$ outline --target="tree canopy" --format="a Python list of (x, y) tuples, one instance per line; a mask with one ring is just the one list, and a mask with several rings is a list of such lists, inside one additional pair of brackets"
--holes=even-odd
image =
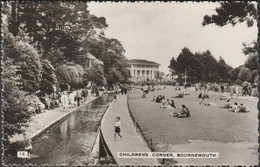
[(199, 52), (193, 53), (186, 47), (184, 47), (181, 52), (175, 61), (174, 56), (170, 62), (170, 66), (169, 67), (173, 73), (172, 75), (177, 75), (180, 77), (178, 78), (183, 78), (185, 74), (185, 70), (186, 70), (187, 80), (190, 82), (199, 82), (203, 81), (210, 82), (228, 82), (230, 77), (230, 71), (232, 67), (226, 64), (223, 58), (220, 57), (219, 61), (216, 60), (209, 50), (203, 52)]
[(238, 23), (246, 22), (247, 26), (249, 27), (253, 26), (257, 19), (257, 8), (255, 3), (249, 2), (221, 2), (220, 5), (220, 7), (216, 8), (216, 13), (218, 14), (214, 14), (210, 16), (209, 15), (205, 15), (202, 23), (203, 26), (210, 24), (214, 24), (213, 23), (218, 26), (224, 26), (228, 24), (235, 25)]

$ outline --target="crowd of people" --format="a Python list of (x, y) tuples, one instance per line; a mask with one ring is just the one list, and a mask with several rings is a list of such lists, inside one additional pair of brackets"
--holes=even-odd
[(213, 91), (213, 92), (222, 94), (224, 93), (228, 93), (232, 96), (252, 96), (257, 97), (258, 95), (257, 85), (246, 82), (245, 82), (240, 85), (232, 85), (225, 83), (221, 84), (213, 83), (198, 83), (194, 85), (196, 91), (204, 91), (208, 92), (209, 91)]
[[(235, 103), (232, 105), (231, 104), (232, 96), (222, 96), (221, 95), (220, 100), (226, 100), (226, 103), (224, 104), (225, 105), (219, 108), (230, 109), (227, 111), (230, 111), (236, 113), (245, 113), (250, 111), (247, 111), (245, 106), (244, 106), (242, 102), (239, 106), (237, 102), (233, 102)], [(209, 100), (209, 97), (206, 92), (204, 89), (203, 92), (202, 90), (198, 96), (199, 100), (199, 104), (201, 105), (210, 106), (217, 106), (216, 103), (212, 102), (208, 102), (210, 103), (205, 102), (205, 98), (208, 98)]]
[(56, 109), (54, 108), (62, 107), (65, 111), (70, 108), (72, 108), (76, 106), (78, 106), (87, 99), (87, 97), (95, 95), (95, 96), (99, 96), (100, 88), (96, 87), (97, 86), (93, 86), (89, 88), (84, 88), (76, 90), (76, 89), (65, 90), (60, 92), (55, 92), (49, 95), (45, 94), (44, 96), (40, 96), (40, 101), (43, 103), (44, 107), (45, 110)]

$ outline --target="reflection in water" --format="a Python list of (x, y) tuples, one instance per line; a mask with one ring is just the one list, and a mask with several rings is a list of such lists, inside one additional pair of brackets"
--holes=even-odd
[(107, 96), (108, 97), (103, 96), (98, 98), (90, 103), (79, 109), (73, 113), (59, 125), (51, 130), (46, 134), (42, 137), (36, 140), (33, 144), (33, 148), (31, 154), (35, 155), (31, 159), (27, 160), (15, 159), (14, 163), (19, 163), (26, 164), (24, 163), (41, 164), (53, 164), (76, 165), (87, 165), (89, 155), (96, 138), (97, 132), (102, 116), (108, 107), (113, 98), (112, 94)]
[(62, 123), (61, 123), (60, 127), (60, 131), (61, 137), (66, 138), (67, 137), (68, 125), (68, 120), (66, 120)]
[(69, 126), (69, 129), (72, 130), (75, 126), (75, 116), (73, 113), (68, 119), (69, 124), (68, 122)]

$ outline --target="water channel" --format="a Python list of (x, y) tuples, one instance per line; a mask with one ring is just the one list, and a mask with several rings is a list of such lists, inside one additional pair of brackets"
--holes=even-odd
[(66, 119), (58, 125), (48, 132), (36, 140), (33, 144), (33, 148), (31, 152), (31, 159), (16, 159), (14, 163), (19, 164), (30, 164), (67, 165), (88, 165), (88, 158), (91, 152), (91, 150), (96, 138), (98, 128), (100, 124), (103, 115), (111, 102), (112, 102), (113, 98), (112, 94), (106, 94), (96, 99), (73, 113)]

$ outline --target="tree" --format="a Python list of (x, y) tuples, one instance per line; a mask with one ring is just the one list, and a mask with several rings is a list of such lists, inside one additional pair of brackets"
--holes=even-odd
[(84, 75), (84, 81), (86, 82), (90, 81), (94, 82), (97, 86), (105, 86), (106, 84), (106, 80), (104, 76), (104, 72), (101, 66), (99, 65), (96, 65), (92, 66), (89, 70), (88, 69)]
[(68, 87), (74, 88), (78, 88), (79, 84), (80, 86), (83, 81), (84, 70), (82, 66), (75, 64), (65, 64), (58, 66), (56, 69), (56, 73), (57, 79), (61, 89), (63, 90), (67, 90), (70, 88)]
[(258, 68), (258, 55), (256, 54), (252, 54), (248, 55), (248, 56), (244, 64), (244, 66), (251, 70), (251, 71), (259, 69)]
[(253, 70), (251, 73), (251, 77), (250, 82), (253, 83), (255, 82), (255, 79), (258, 75), (258, 70)]
[(40, 87), (41, 95), (47, 94), (51, 94), (51, 93), (55, 92), (54, 87), (58, 88), (58, 85), (57, 76), (56, 76), (54, 67), (51, 65), (50, 61), (49, 61), (45, 59), (41, 61), (42, 67), (42, 72), (43, 70), (42, 77), (42, 81), (41, 79)]
[(244, 67), (241, 67), (239, 73), (238, 74), (238, 78), (242, 80), (243, 81), (250, 81), (251, 76), (251, 72), (248, 68)]
[(37, 91), (39, 88), (39, 84), (41, 81), (42, 73), (41, 75), (42, 69), (42, 68), (40, 60), (40, 56), (35, 48), (27, 42), (25, 41), (19, 40), (19, 38), (18, 37), (14, 37), (12, 33), (9, 32), (6, 26), (4, 28), (4, 32), (3, 36), (4, 40), (3, 45), (3, 51), (5, 58), (3, 59), (9, 58), (13, 60), (12, 62), (17, 68), (16, 75), (21, 76), (19, 80), (18, 80), (21, 84), (21, 89), (29, 93), (33, 93)]
[(230, 73), (230, 78), (232, 82), (235, 82), (237, 80), (239, 71), (241, 70), (239, 69), (243, 66), (238, 66), (240, 67), (237, 67), (231, 70)]
[(256, 54), (257, 54), (257, 46), (258, 44), (256, 40), (250, 43), (243, 43), (243, 48), (244, 46), (243, 50), (242, 50), (245, 55)]
[(171, 59), (169, 68), (171, 69), (172, 73), (172, 75), (179, 75), (178, 80), (183, 79), (184, 79), (184, 74), (186, 70), (186, 73), (188, 82), (199, 82), (203, 81), (208, 82), (228, 82), (228, 81), (230, 77), (230, 71), (232, 67), (226, 64), (223, 58), (222, 59), (221, 57), (219, 61), (216, 60), (212, 54), (208, 50), (204, 52), (196, 52), (194, 55), (187, 47), (183, 48), (176, 60), (173, 58)]
[(221, 2), (220, 4), (221, 6), (217, 8), (216, 9), (217, 14), (213, 14), (212, 16), (205, 15), (202, 24), (204, 26), (210, 24), (215, 24), (218, 26), (224, 26), (228, 24), (235, 25), (238, 23), (246, 22), (248, 27), (250, 27), (254, 25), (254, 23), (257, 19), (257, 8), (255, 4), (251, 2)]
[[(17, 25), (22, 25), (21, 28), (33, 39), (32, 41), (36, 46), (40, 53), (42, 53), (43, 58), (47, 58), (54, 65), (58, 64), (59, 65), (66, 61), (70, 62), (75, 60), (82, 50), (85, 41), (95, 34), (97, 29), (103, 29), (107, 27), (106, 20), (104, 17), (97, 17), (89, 13), (87, 3), (74, 3), (52, 2), (53, 3), (45, 2), (38, 3), (18, 2), (14, 2), (14, 12), (16, 17), (10, 21), (12, 27), (17, 27)], [(58, 56), (54, 53), (59, 52)]]
[[(248, 27), (253, 27), (254, 23), (258, 21), (258, 17), (256, 3), (252, 2), (221, 2), (220, 4), (221, 6), (217, 8), (216, 9), (217, 14), (213, 14), (212, 16), (205, 15), (203, 20), (202, 25), (205, 26), (209, 24), (214, 24), (221, 27), (230, 24), (234, 26), (238, 23), (246, 22)], [(243, 52), (247, 55), (251, 53), (253, 53), (257, 54), (257, 42), (256, 40), (252, 42), (250, 43), (252, 44), (243, 43), (244, 49), (243, 47)]]
[[(18, 84), (17, 86), (18, 80), (16, 73), (16, 68), (13, 64), (12, 59), (11, 61), (8, 57), (3, 63), (3, 73), (2, 78), (4, 88), (3, 95), (3, 102), (4, 108), (3, 106), (4, 120), (3, 124), (4, 132), (5, 132), (3, 137), (4, 137), (3, 141), (5, 153), (5, 156), (9, 156), (11, 155), (15, 156), (18, 148), (13, 144), (11, 144), (10, 139), (13, 135), (18, 134), (23, 134), (25, 129), (28, 125), (28, 121), (29, 121), (32, 114), (32, 112), (30, 112), (29, 107), (32, 105), (30, 99), (29, 101), (26, 95), (26, 92), (20, 90)], [(23, 145), (20, 146), (23, 147)]]
[(218, 72), (218, 76), (221, 81), (222, 79), (222, 82), (226, 82), (226, 83), (230, 81), (232, 67), (230, 65), (226, 64), (225, 60), (221, 57), (220, 58), (218, 62), (218, 68), (217, 66)]

